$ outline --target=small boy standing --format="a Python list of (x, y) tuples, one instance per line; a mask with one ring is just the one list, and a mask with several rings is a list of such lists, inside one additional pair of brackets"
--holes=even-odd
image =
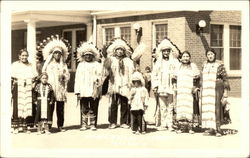
[(41, 83), (37, 84), (34, 91), (34, 95), (36, 107), (37, 112), (35, 118), (35, 125), (36, 123), (38, 127), (37, 130), (38, 134), (44, 134), (42, 133), (50, 134), (49, 127), (49, 125), (52, 125), (52, 118), (50, 114), (51, 112), (51, 107), (55, 100), (54, 95), (54, 93), (52, 87), (48, 82), (48, 76), (46, 72), (43, 72), (40, 77)]
[(132, 127), (132, 132), (138, 134), (143, 134), (146, 132), (145, 127), (145, 121), (143, 118), (144, 110), (146, 110), (148, 106), (148, 94), (147, 90), (144, 86), (144, 80), (142, 74), (139, 72), (134, 72), (132, 75), (132, 82), (133, 88), (131, 89), (130, 100), (129, 99), (131, 106), (131, 116), (132, 123), (131, 121)]

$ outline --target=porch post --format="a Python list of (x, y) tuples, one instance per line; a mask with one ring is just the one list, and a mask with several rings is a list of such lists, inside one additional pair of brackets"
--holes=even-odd
[(36, 22), (32, 20), (28, 19), (30, 20), (24, 20), (27, 24), (27, 50), (29, 53), (29, 59), (28, 57), (29, 62), (31, 62), (34, 66), (36, 63), (35, 57), (36, 55)]
[(93, 30), (93, 24), (91, 23), (87, 23), (87, 41), (93, 42), (93, 34), (92, 36)]

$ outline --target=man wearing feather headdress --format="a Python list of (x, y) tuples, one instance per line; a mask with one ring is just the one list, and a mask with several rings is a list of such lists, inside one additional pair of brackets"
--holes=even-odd
[(177, 59), (179, 52), (178, 48), (168, 39), (164, 39), (158, 46), (156, 50), (157, 61), (156, 62), (153, 68), (152, 75), (152, 88), (155, 93), (159, 96), (159, 108), (160, 114), (159, 112), (160, 120), (160, 126), (159, 130), (163, 130), (167, 129), (171, 132), (173, 130), (172, 126), (173, 122), (172, 119), (173, 115), (174, 101), (175, 97), (174, 96), (174, 88), (172, 83), (172, 79), (176, 68), (179, 63)]
[(97, 106), (96, 103), (98, 97), (99, 99), (101, 85), (102, 83), (102, 65), (97, 61), (98, 59), (99, 53), (97, 49), (92, 43), (86, 42), (87, 43), (83, 43), (78, 47), (77, 52), (77, 57), (80, 63), (79, 64), (76, 71), (74, 90), (75, 94), (76, 94), (80, 101), (81, 117), (81, 126), (80, 130), (86, 130), (88, 127), (88, 118), (90, 121), (90, 129), (92, 130), (96, 130), (97, 113), (98, 111), (95, 106)]
[(41, 46), (42, 50), (42, 53), (45, 60), (45, 62), (42, 69), (42, 72), (46, 72), (48, 75), (48, 83), (51, 84), (53, 90), (55, 95), (55, 103), (52, 105), (51, 110), (51, 116), (53, 119), (53, 114), (55, 105), (56, 103), (57, 122), (57, 126), (59, 131), (66, 131), (63, 127), (64, 121), (64, 106), (66, 99), (67, 88), (67, 84), (70, 78), (70, 74), (66, 63), (65, 62), (68, 57), (69, 53), (68, 47), (70, 47), (66, 40), (65, 40), (61, 38), (60, 40), (58, 35), (54, 36), (56, 37), (52, 36), (43, 42), (44, 46)]
[(129, 111), (128, 100), (130, 92), (131, 84), (131, 78), (132, 74), (134, 71), (134, 66), (133, 62), (130, 58), (130, 57), (132, 53), (132, 49), (124, 40), (117, 38), (108, 46), (107, 51), (107, 55), (108, 57), (104, 64), (104, 65), (106, 69), (109, 74), (109, 85), (108, 92), (111, 96), (111, 105), (110, 116), (109, 120), (111, 129), (116, 128), (117, 124), (117, 116), (118, 104), (120, 101), (121, 107), (121, 111), (120, 124), (122, 128), (129, 128), (128, 115)]

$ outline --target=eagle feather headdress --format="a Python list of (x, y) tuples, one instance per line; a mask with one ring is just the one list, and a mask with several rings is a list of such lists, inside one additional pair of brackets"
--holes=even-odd
[(68, 41), (69, 40), (64, 39), (63, 37), (59, 38), (59, 35), (54, 35), (56, 36), (51, 35), (53, 36), (49, 37), (41, 42), (37, 47), (37, 56), (41, 56), (42, 55), (44, 60), (48, 60), (47, 59), (51, 54), (52, 53), (56, 50), (58, 50), (62, 52), (63, 61), (66, 62), (67, 62), (68, 58), (70, 57), (70, 53), (71, 47)]
[(87, 53), (92, 53), (90, 54), (94, 55), (95, 59), (99, 59), (100, 57), (100, 52), (96, 46), (91, 42), (81, 42), (79, 46), (76, 51), (76, 57), (78, 62), (84, 61), (83, 60), (83, 56)]
[(113, 56), (115, 52), (116, 49), (119, 48), (123, 48), (125, 51), (126, 56), (129, 57), (132, 55), (133, 51), (133, 49), (124, 39), (120, 38), (114, 38), (108, 45), (106, 48), (106, 52), (108, 57)]
[(178, 47), (171, 41), (169, 40), (171, 39), (166, 38), (165, 39), (164, 38), (158, 46), (157, 45), (156, 52), (156, 57), (157, 59), (162, 57), (162, 50), (169, 48), (171, 49), (170, 57), (173, 58), (177, 59), (179, 57), (180, 51)]

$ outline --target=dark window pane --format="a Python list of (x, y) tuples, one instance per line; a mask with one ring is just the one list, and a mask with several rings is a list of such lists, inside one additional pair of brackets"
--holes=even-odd
[(85, 42), (86, 40), (86, 31), (84, 30), (77, 30), (76, 33), (76, 45), (77, 47), (80, 43), (81, 42)]
[(114, 28), (106, 28), (105, 31), (105, 39), (106, 43), (109, 43), (114, 37)]
[(210, 34), (211, 43), (210, 43), (212, 47), (222, 47), (223, 45), (223, 25), (211, 25), (211, 36)]
[(122, 38), (128, 42), (129, 44), (131, 41), (131, 28), (129, 27), (122, 27), (120, 28), (121, 38)]
[(241, 47), (241, 26), (238, 26), (230, 25), (230, 47)]
[(225, 59), (224, 58), (224, 49), (222, 48), (212, 48), (215, 50), (216, 54), (216, 59), (221, 60)]
[[(72, 31), (66, 31), (64, 32), (63, 33), (63, 38), (67, 40), (68, 40), (68, 41), (72, 47)], [(72, 66), (70, 63), (68, 67), (70, 70), (72, 67)], [(71, 49), (71, 51), (72, 51), (72, 50)]]
[(167, 29), (168, 25), (166, 24), (156, 24), (155, 27), (155, 31), (156, 43), (156, 47), (166, 36), (167, 38)]
[(241, 70), (241, 48), (230, 48), (230, 70)]
[(72, 45), (72, 31), (67, 31), (63, 32), (63, 35), (64, 39), (68, 40), (71, 45)]

